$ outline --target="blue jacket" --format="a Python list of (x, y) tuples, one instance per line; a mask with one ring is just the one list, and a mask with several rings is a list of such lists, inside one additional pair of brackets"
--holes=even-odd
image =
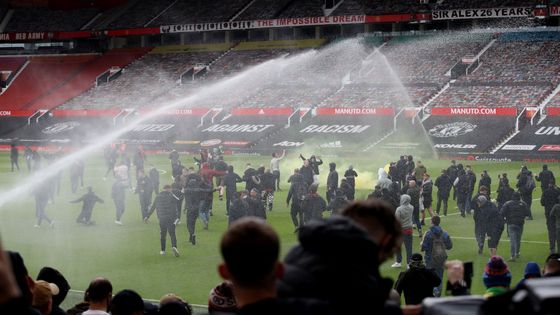
[(439, 236), (443, 234), (443, 239), (445, 244), (446, 250), (452, 249), (453, 245), (449, 234), (445, 231), (439, 226), (432, 226), (427, 232), (424, 237), (422, 244), (422, 249), (425, 253), (425, 260), (427, 268), (431, 268), (432, 244), (434, 238)]

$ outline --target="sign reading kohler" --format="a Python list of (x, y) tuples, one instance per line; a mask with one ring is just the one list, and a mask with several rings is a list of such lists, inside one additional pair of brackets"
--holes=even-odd
[(432, 11), (432, 20), (448, 20), (471, 19), (500, 18), (517, 18), (528, 17), (533, 14), (533, 8), (529, 7), (518, 7), (514, 8), (498, 8), (476, 9), (467, 9), (445, 10)]

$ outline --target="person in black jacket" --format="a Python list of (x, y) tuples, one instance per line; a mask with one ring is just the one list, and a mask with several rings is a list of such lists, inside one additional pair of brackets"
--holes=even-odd
[(448, 207), (448, 202), (452, 185), (452, 180), (445, 169), (441, 171), (441, 175), (437, 178), (434, 185), (438, 188), (437, 198), (436, 212), (439, 216), (442, 202), (443, 202), (443, 215), (447, 217)]
[(160, 238), (161, 248), (160, 255), (165, 255), (167, 233), (170, 236), (173, 254), (177, 257), (179, 257), (179, 252), (177, 248), (177, 242), (175, 230), (175, 226), (178, 215), (177, 202), (178, 198), (173, 194), (171, 185), (165, 185), (162, 192), (156, 196), (151, 208), (144, 220), (147, 224), (149, 218), (156, 209), (160, 227)]
[[(260, 194), (257, 189), (252, 189), (254, 190), (251, 190), (249, 198), (247, 198), (248, 207), (247, 212), (247, 216), (251, 216), (261, 218), (261, 219), (266, 220), (266, 212), (265, 207), (263, 204), (262, 199), (260, 196)], [(274, 184), (274, 180), (272, 183)]]
[(260, 183), (259, 179), (258, 178), (258, 174), (256, 170), (250, 165), (252, 164), (247, 164), (246, 169), (243, 176), (243, 180), (246, 182), (245, 190), (249, 191), (253, 189), (253, 188), (257, 188)]
[(234, 196), (237, 191), (237, 183), (243, 182), (243, 179), (239, 175), (234, 172), (234, 167), (229, 164), (227, 172), (223, 179), (223, 186), (225, 187), (226, 205), (226, 215), (229, 215), (229, 209), (233, 200)]
[(237, 193), (235, 193), (230, 208), (230, 212), (228, 218), (228, 223), (230, 226), (234, 222), (238, 220), (247, 216), (249, 211), (248, 195), (247, 191), (244, 190)]
[[(528, 170), (527, 166), (523, 166), (520, 172), (517, 177), (518, 181), (516, 186), (521, 194), (522, 200), (526, 203), (529, 208), (529, 211), (531, 211), (532, 201), (532, 193), (535, 188), (535, 184), (532, 172)], [(529, 219), (532, 220), (532, 213)]]
[(314, 176), (313, 169), (310, 164), (309, 160), (304, 160), (303, 163), (302, 167), (300, 168), (299, 172), (303, 177), (305, 182), (309, 187), (314, 181)]
[(488, 246), (490, 250), (491, 256), (495, 256), (497, 252), (497, 248), (504, 228), (504, 221), (497, 208), (492, 202), (488, 200), (486, 196), (481, 195), (476, 198), (477, 206), (474, 212), (473, 217), (475, 224), (475, 235), (479, 248), (478, 253), (482, 255), (485, 240), (488, 236)]
[(340, 189), (337, 189), (335, 193), (334, 199), (331, 200), (327, 207), (327, 210), (331, 212), (331, 214), (340, 214), (342, 211), (349, 203), (346, 196), (345, 195)]
[(152, 189), (155, 194), (159, 194), (160, 184), (160, 174), (159, 172), (153, 164), (150, 164), (150, 169), (148, 175), (149, 178), (151, 183), (152, 183)]
[(548, 169), (548, 164), (547, 166), (546, 164), (542, 166), (542, 170), (539, 174), (539, 175), (534, 178), (541, 183), (541, 188), (543, 192), (548, 188), (551, 182), (555, 182), (555, 178), (553, 172)]
[(484, 170), (481, 174), (481, 176), (479, 182), (479, 190), (481, 186), (484, 186), (490, 189), (492, 180), (487, 171), (488, 170)]
[(344, 174), (344, 178), (346, 179), (348, 184), (354, 189), (355, 189), (355, 180), (358, 175), (356, 171), (354, 170), (353, 165), (349, 165), (348, 170), (346, 170)]
[(322, 220), (322, 213), (327, 210), (327, 205), (324, 199), (317, 194), (318, 188), (318, 184), (312, 184), (309, 188), (308, 194), (305, 197), (302, 202), (302, 207), (304, 224), (307, 224), (313, 220)]
[(261, 186), (263, 194), (262, 195), (262, 201), (267, 205), (268, 211), (272, 211), (273, 207), (274, 198), (274, 194), (276, 186), (276, 176), (272, 173), (270, 169), (265, 169), (264, 173), (260, 177)]
[(82, 209), (76, 221), (78, 223), (82, 223), (86, 225), (90, 225), (94, 224), (94, 221), (91, 221), (92, 212), (94, 207), (97, 202), (104, 203), (104, 201), (100, 198), (93, 192), (92, 187), (87, 187), (87, 193), (78, 199), (71, 201), (71, 203), (76, 203), (83, 202)]
[(290, 213), (294, 226), (296, 230), (304, 224), (303, 217), (302, 203), (306, 193), (307, 195), (308, 186), (303, 176), (299, 173), (299, 169), (295, 169), (293, 175), (287, 180), (291, 185), (288, 193), (286, 203), (290, 208)]
[[(453, 184), (459, 175), (458, 172), (459, 170), (455, 160), (453, 160), (452, 159), (451, 164), (447, 169), (447, 173), (452, 184)], [(453, 189), (453, 200), (456, 200), (457, 196), (457, 194), (455, 186), (452, 185)]]
[(16, 167), (18, 171), (20, 170), (18, 161), (19, 159), (19, 153), (17, 148), (15, 144), (11, 144), (10, 152), (11, 170), (13, 173), (14, 171), (14, 166)]
[(513, 197), (514, 189), (509, 186), (509, 181), (504, 181), (500, 186), (497, 192), (497, 198), (498, 208), (502, 209), (501, 208), (506, 202), (511, 201)]
[(521, 241), (525, 220), (529, 215), (529, 211), (528, 206), (521, 200), (521, 196), (517, 191), (513, 195), (513, 199), (505, 203), (501, 209), (501, 216), (504, 218), (508, 228), (508, 233), (510, 240), (510, 250), (511, 256), (510, 261), (514, 261), (519, 257)]
[(435, 216), (434, 215), (432, 207), (432, 203), (433, 201), (432, 197), (433, 187), (433, 183), (428, 173), (424, 173), (422, 176), (421, 190), (421, 194), (422, 198), (423, 208), (421, 211), (422, 218), (421, 221), (421, 225), (425, 225), (424, 220), (425, 222), (426, 211), (427, 209), (431, 217)]
[(427, 269), (423, 261), (422, 255), (418, 253), (414, 253), (411, 257), (409, 268), (406, 272), (401, 273), (395, 285), (395, 290), (400, 294), (404, 293), (406, 305), (420, 305), (425, 298), (434, 297), (434, 288), (440, 285), (441, 281), (438, 275), (431, 269)]
[(313, 155), (308, 159), (304, 158), (300, 153), (300, 158), (304, 161), (308, 161), (309, 165), (311, 168), (313, 172), (313, 182), (311, 183), (318, 183), (320, 171), (319, 170), (319, 166), (323, 164), (323, 162), (320, 158), (320, 157)]
[(545, 216), (550, 246), (550, 253), (555, 253), (556, 236), (556, 227), (555, 218), (551, 217), (551, 213), (552, 209), (558, 202), (560, 195), (560, 189), (555, 184), (552, 180), (549, 184), (548, 188), (543, 191), (540, 202), (544, 208), (545, 212)]
[(185, 204), (185, 208), (187, 224), (187, 228), (189, 235), (189, 242), (194, 245), (196, 245), (196, 222), (199, 215), (199, 210), (203, 194), (201, 191), (201, 186), (202, 178), (197, 174), (195, 173), (188, 177), (188, 181), (185, 186), (184, 190)]
[(42, 280), (47, 282), (56, 284), (59, 289), (59, 294), (52, 296), (52, 310), (51, 315), (66, 315), (66, 312), (63, 311), (60, 306), (65, 299), (71, 287), (63, 275), (57, 270), (53, 268), (49, 267), (43, 267), (39, 272), (37, 276), (37, 280)]
[(138, 170), (137, 175), (137, 185), (135, 191), (136, 194), (138, 194), (140, 206), (141, 213), (141, 217), (144, 218), (146, 217), (150, 207), (152, 199), (153, 185), (143, 170)]
[(45, 220), (52, 226), (54, 226), (54, 220), (51, 220), (46, 214), (45, 210), (48, 204), (50, 187), (48, 185), (42, 184), (37, 187), (33, 190), (33, 194), (35, 198), (36, 206), (36, 213), (37, 223), (34, 227), (39, 228), (43, 220)]
[(329, 173), (327, 179), (327, 186), (326, 199), (327, 203), (330, 203), (332, 198), (334, 198), (335, 193), (338, 188), (338, 173), (336, 170), (336, 165), (334, 162), (330, 162), (332, 163), (329, 163)]
[(354, 188), (349, 184), (345, 178), (343, 178), (340, 183), (340, 184), (339, 188), (349, 201), (353, 201), (355, 198), (355, 188)]
[(392, 285), (391, 279), (382, 279), (378, 267), (395, 253), (401, 229), (392, 211), (381, 202), (373, 200), (357, 202), (346, 208), (340, 216), (334, 216), (324, 221), (314, 221), (302, 227), (298, 233), (299, 244), (292, 248), (284, 259), (285, 270), (284, 275), (278, 282), (278, 293), (281, 298), (311, 298), (332, 303), (334, 311), (340, 314), (359, 314), (388, 313), (386, 304)]

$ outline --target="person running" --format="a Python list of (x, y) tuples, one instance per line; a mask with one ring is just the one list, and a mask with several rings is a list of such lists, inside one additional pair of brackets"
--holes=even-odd
[(175, 257), (179, 257), (179, 252), (177, 248), (177, 241), (175, 231), (176, 226), (175, 226), (178, 216), (178, 212), (176, 200), (179, 199), (172, 193), (172, 189), (171, 185), (165, 185), (162, 192), (157, 195), (150, 210), (144, 220), (147, 224), (150, 216), (157, 210), (160, 227), (160, 242), (161, 248), (160, 255), (165, 255), (166, 251), (166, 242), (167, 234), (169, 234), (171, 241), (172, 250)]
[(92, 225), (96, 223), (91, 220), (93, 208), (97, 202), (104, 203), (104, 200), (98, 197), (93, 191), (92, 187), (87, 187), (87, 193), (81, 197), (75, 200), (71, 201), (71, 203), (78, 203), (82, 202), (83, 203), (81, 212), (76, 220), (77, 223), (81, 223), (87, 225)]

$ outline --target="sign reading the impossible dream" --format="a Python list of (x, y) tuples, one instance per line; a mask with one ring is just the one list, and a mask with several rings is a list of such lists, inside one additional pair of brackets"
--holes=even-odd
[(432, 20), (448, 20), (471, 19), (500, 18), (513, 18), (528, 17), (532, 15), (533, 9), (529, 7), (519, 7), (515, 8), (498, 8), (476, 9), (467, 9), (445, 10), (432, 11)]
[(315, 17), (289, 18), (266, 20), (242, 21), (208, 23), (190, 24), (168, 25), (160, 27), (161, 33), (176, 33), (191, 32), (214, 31), (250, 29), (265, 28), (286, 27), (305, 26), (324, 25), (347, 24), (356, 24), (365, 23), (366, 19), (366, 15), (353, 15), (349, 16), (327, 16)]

